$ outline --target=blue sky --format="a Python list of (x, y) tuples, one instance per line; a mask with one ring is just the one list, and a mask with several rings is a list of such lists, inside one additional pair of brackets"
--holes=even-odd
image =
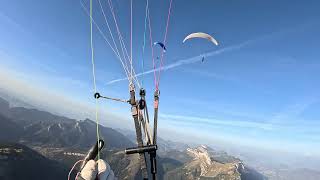
[[(319, 110), (320, 104), (319, 61), (320, 53), (318, 44), (320, 28), (318, 8), (320, 4), (316, 1), (263, 1), (212, 1), (208, 0), (198, 1), (173, 0), (172, 13), (169, 29), (164, 69), (161, 78), (160, 122), (159, 127), (165, 137), (177, 133), (180, 139), (193, 140), (196, 136), (208, 143), (221, 142), (261, 147), (265, 148), (320, 156), (316, 149), (320, 148)], [(92, 83), (89, 19), (78, 0), (68, 1), (59, 0), (53, 1), (16, 1), (2, 0), (0, 4), (0, 66), (3, 78), (28, 84), (32, 90), (28, 91), (30, 96), (35, 96), (37, 91), (54, 94), (64, 98), (71, 102), (78, 102), (91, 107), (94, 103)], [(125, 75), (120, 63), (105, 42), (95, 26), (93, 34), (98, 90), (107, 95), (123, 98), (127, 97), (128, 81), (121, 81), (110, 84), (108, 82), (124, 78)], [(144, 56), (142, 54), (145, 0), (134, 0), (133, 13), (133, 62), (137, 73), (142, 72), (141, 64), (142, 56), (145, 60), (145, 71), (152, 70), (151, 51), (147, 43)], [(163, 41), (169, 1), (150, 1), (150, 14), (154, 41)], [(111, 102), (100, 103), (106, 113), (102, 118), (106, 124), (133, 127), (129, 114), (129, 106)], [(130, 38), (130, 2), (123, 0), (114, 0), (113, 2), (121, 31), (123, 35), (128, 49)], [(184, 37), (190, 33), (199, 31), (206, 32), (213, 35), (219, 42), (220, 46), (215, 46), (203, 40), (196, 40), (181, 44)], [(111, 40), (97, 1), (94, 1), (93, 17), (108, 39)], [(149, 94), (153, 94), (154, 86), (152, 73), (144, 75), (144, 84)], [(113, 22), (106, 0), (101, 0), (108, 19)], [(10, 90), (24, 90), (20, 83), (15, 83)], [(117, 119), (109, 117), (107, 113), (120, 116), (124, 119), (121, 124)], [(206, 60), (201, 64), (201, 54), (206, 54)], [(8, 88), (10, 81), (5, 85), (2, 80), (2, 88)], [(88, 1), (84, 0), (84, 4), (88, 9)], [(54, 100), (59, 105), (59, 99)], [(114, 31), (114, 24), (110, 23)], [(39, 102), (48, 103), (44, 100)]]

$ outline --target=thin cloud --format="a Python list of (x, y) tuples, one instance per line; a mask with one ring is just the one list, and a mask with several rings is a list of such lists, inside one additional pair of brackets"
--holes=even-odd
[(206, 101), (200, 98), (190, 98), (186, 99), (184, 98), (176, 97), (172, 100), (178, 104), (188, 104), (189, 106), (198, 107), (205, 107), (205, 109), (209, 112), (225, 117), (225, 116), (234, 118), (239, 119), (244, 119), (252, 121), (260, 120), (261, 121), (265, 121), (267, 120), (264, 114), (254, 111), (249, 111), (241, 110), (241, 108), (239, 108), (239, 105), (226, 103), (220, 103), (212, 101)]
[[(60, 94), (58, 94), (48, 89), (43, 87), (39, 87), (35, 82), (25, 81), (27, 80), (21, 80), (20, 75), (14, 72), (4, 69), (0, 67), (0, 88), (7, 94), (22, 100), (37, 108), (57, 114), (77, 119), (84, 119), (86, 118), (95, 119), (95, 109), (92, 102), (75, 100), (74, 98)], [(117, 113), (118, 109), (114, 108), (111, 112), (110, 110), (106, 111), (102, 109), (99, 109), (99, 119), (102, 124), (112, 125), (114, 127), (123, 127), (123, 124), (127, 125), (129, 123), (123, 123), (129, 121), (126, 117), (120, 113)], [(116, 121), (109, 122), (114, 119), (118, 119)]]
[[(215, 127), (220, 127), (239, 128), (250, 129), (251, 131), (255, 131), (260, 130), (272, 132), (278, 132), (290, 134), (295, 133), (301, 134), (306, 137), (310, 139), (315, 139), (320, 140), (312, 135), (319, 132), (318, 125), (319, 127), (319, 122), (312, 122), (300, 120), (296, 120), (280, 122), (276, 122), (265, 120), (257, 121), (243, 120), (221, 119), (214, 118), (210, 117), (190, 116), (179, 115), (163, 113), (159, 115), (163, 121), (166, 121), (166, 124), (173, 124), (178, 125), (175, 127), (179, 127), (183, 125), (190, 126), (194, 127), (203, 125)], [(303, 124), (306, 129), (301, 129), (301, 124)]]
[[(311, 27), (315, 23), (311, 22), (309, 22), (293, 27), (285, 28), (279, 31), (273, 32), (272, 33), (263, 35), (257, 38), (248, 40), (238, 44), (223, 48), (222, 49), (213, 51), (189, 58), (185, 59), (179, 60), (176, 62), (163, 67), (162, 68), (161, 70), (165, 71), (167, 70), (176, 68), (185, 65), (201, 62), (203, 56), (207, 57), (213, 57), (224, 53), (229, 52), (236, 50), (238, 50), (252, 44), (271, 38), (277, 35), (287, 34), (298, 31), (305, 28)], [(141, 77), (139, 76), (150, 74), (155, 72), (153, 71), (159, 71), (160, 68), (155, 68), (157, 69), (152, 69), (147, 71), (143, 73), (139, 73), (134, 77)], [(119, 82), (127, 80), (127, 78), (120, 78), (118, 79), (112, 80), (106, 83), (109, 85)], [(208, 58), (207, 60), (211, 60), (212, 59)]]
[(0, 19), (4, 19), (5, 21), (13, 26), (18, 30), (23, 33), (28, 33), (23, 26), (22, 26), (14, 20), (8, 16), (4, 14), (1, 12), (0, 13)]
[(169, 122), (173, 122), (172, 121), (179, 123), (190, 123), (203, 124), (201, 123), (214, 125), (221, 126), (225, 126), (243, 128), (252, 128), (266, 130), (272, 130), (275, 128), (274, 125), (268, 123), (262, 122), (241, 121), (225, 120), (220, 120), (212, 118), (208, 118), (191, 116), (172, 115), (170, 114), (162, 114), (159, 116), (165, 120), (169, 120)]
[[(228, 52), (239, 49), (252, 43), (253, 42), (257, 41), (255, 40), (249, 40), (242, 43), (228, 47), (218, 50), (203, 54), (189, 58), (185, 59), (179, 60), (176, 62), (163, 67), (162, 68), (161, 70), (164, 71), (171, 69), (173, 69), (181, 66), (195, 63), (200, 62), (202, 57), (204, 56), (207, 57), (211, 57), (219, 55), (223, 53)], [(137, 77), (141, 77), (139, 76), (150, 74), (154, 72), (154, 71), (158, 71), (161, 69), (159, 68), (154, 69), (150, 70), (149, 70), (143, 73), (139, 73), (135, 76)], [(123, 81), (128, 79), (126, 78), (120, 78), (108, 82), (107, 84), (109, 85), (118, 82)]]
[(310, 98), (306, 98), (299, 102), (292, 104), (288, 105), (284, 110), (279, 112), (274, 115), (270, 121), (271, 122), (277, 122), (285, 120), (295, 119), (311, 106), (319, 101), (318, 97), (308, 97)]

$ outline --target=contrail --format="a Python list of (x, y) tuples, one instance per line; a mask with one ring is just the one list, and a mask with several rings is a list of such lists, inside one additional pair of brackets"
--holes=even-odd
[[(162, 68), (161, 70), (165, 71), (171, 69), (184, 65), (196, 63), (202, 61), (202, 56), (209, 57), (213, 57), (219, 55), (223, 53), (228, 52), (235, 50), (240, 49), (251, 44), (255, 43), (259, 41), (265, 40), (272, 37), (276, 35), (286, 34), (294, 32), (303, 28), (309, 27), (314, 24), (312, 23), (306, 23), (296, 27), (292, 27), (283, 29), (282, 30), (263, 35), (257, 38), (245, 41), (239, 44), (234, 45), (218, 50), (213, 51), (189, 58), (185, 59), (179, 60), (176, 62), (163, 67)], [(147, 71), (143, 73), (139, 73), (134, 77), (138, 77), (144, 75), (154, 73), (152, 72), (157, 71), (161, 68), (156, 68), (158, 69), (152, 69)], [(123, 81), (128, 79), (126, 78), (119, 78), (121, 79), (116, 79), (108, 82), (107, 84), (109, 85), (118, 82)]]
[[(184, 65), (196, 63), (202, 61), (202, 57), (204, 56), (207, 57), (211, 57), (222, 54), (223, 53), (231, 51), (242, 48), (243, 47), (258, 40), (259, 39), (254, 39), (256, 40), (249, 40), (239, 44), (228, 47), (218, 50), (213, 51), (203, 54), (189, 58), (185, 59), (179, 60), (176, 62), (168, 65), (161, 68), (161, 70), (165, 71), (171, 69)], [(134, 77), (139, 77), (143, 75), (150, 74), (156, 71), (160, 70), (160, 68), (155, 68), (157, 69), (153, 69), (143, 72), (145, 73), (139, 73)], [(114, 84), (114, 83), (127, 80), (127, 78), (122, 78), (118, 79), (112, 80), (107, 83), (107, 85)]]

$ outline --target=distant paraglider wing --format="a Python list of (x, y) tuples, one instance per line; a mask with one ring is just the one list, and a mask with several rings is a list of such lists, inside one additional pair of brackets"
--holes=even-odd
[(154, 45), (159, 45), (164, 51), (165, 52), (166, 52), (166, 48), (164, 44), (161, 42), (154, 42)]
[(211, 36), (208, 34), (202, 32), (199, 32), (190, 34), (188, 36), (187, 35), (183, 41), (183, 43), (188, 40), (194, 38), (202, 38), (206, 39), (210, 41), (216, 45), (218, 45), (217, 39), (216, 41), (212, 36)]

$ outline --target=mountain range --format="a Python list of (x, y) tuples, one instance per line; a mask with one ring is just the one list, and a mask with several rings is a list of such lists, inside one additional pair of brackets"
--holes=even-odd
[[(2, 99), (1, 98), (0, 103), (1, 110), (0, 114), (2, 138), (4, 138), (9, 134), (13, 134), (13, 137), (24, 143), (32, 146), (59, 147), (67, 147), (88, 149), (96, 139), (96, 123), (88, 119), (79, 121), (74, 119), (71, 119), (61, 116), (54, 115), (48, 112), (42, 111), (35, 109), (29, 109), (22, 107), (10, 107), (8, 102)], [(123, 135), (114, 129), (99, 125), (100, 136), (104, 138), (107, 147), (111, 149), (122, 149), (129, 146), (135, 145)], [(8, 133), (8, 131), (12, 131), (16, 131), (13, 133)]]
[(69, 167), (59, 162), (49, 159), (32, 149), (26, 146), (20, 144), (14, 143), (3, 143), (3, 141), (0, 145), (0, 180), (27, 179), (45, 179), (50, 180), (65, 179), (69, 171)]
[[(88, 119), (82, 120), (77, 120), (53, 114), (45, 111), (41, 111), (32, 107), (14, 107), (10, 106), (9, 102), (0, 98), (0, 179), (19, 179), (25, 174), (26, 179), (45, 179), (46, 169), (54, 169), (46, 174), (51, 176), (50, 172), (55, 174), (55, 179), (67, 178), (68, 169), (78, 160), (83, 158), (88, 150), (96, 140), (96, 123)], [(268, 179), (268, 177), (256, 171), (238, 158), (229, 155), (223, 151), (218, 151), (203, 145), (194, 147), (183, 143), (170, 141), (159, 138), (158, 144), (159, 148), (158, 157), (158, 179), (207, 179), (226, 180), (231, 179), (258, 180)], [(132, 147), (136, 145), (134, 132), (130, 130), (114, 129), (99, 125), (100, 136), (105, 140), (105, 148), (102, 153), (102, 158), (106, 159), (110, 164), (116, 176), (120, 179), (141, 179), (141, 173), (137, 155), (125, 155), (123, 150), (128, 147)], [(306, 177), (320, 177), (318, 172), (313, 172), (306, 171)], [(24, 165), (29, 168), (23, 169)], [(11, 173), (14, 171), (20, 173)]]

